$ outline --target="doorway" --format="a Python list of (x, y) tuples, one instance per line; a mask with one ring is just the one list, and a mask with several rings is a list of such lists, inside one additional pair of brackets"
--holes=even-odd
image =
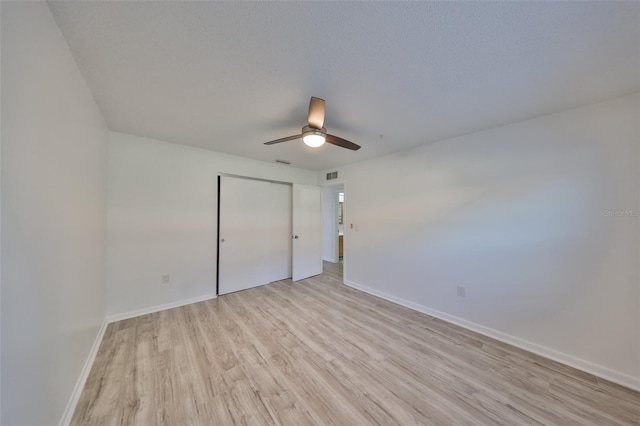
[(323, 215), (323, 271), (327, 274), (331, 275), (342, 281), (343, 277), (343, 265), (347, 255), (346, 248), (345, 232), (346, 214), (346, 204), (345, 185), (341, 183), (323, 187), (322, 207)]

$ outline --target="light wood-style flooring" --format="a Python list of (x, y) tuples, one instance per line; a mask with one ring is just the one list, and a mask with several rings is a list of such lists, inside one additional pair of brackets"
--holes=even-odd
[(296, 283), (287, 280), (206, 301), (110, 324), (71, 422), (77, 425), (205, 425), (262, 424), (307, 425), (428, 424), (432, 425), (609, 424), (640, 424), (640, 394), (568, 367), (350, 288), (341, 283), (341, 264), (325, 263), (325, 274)]

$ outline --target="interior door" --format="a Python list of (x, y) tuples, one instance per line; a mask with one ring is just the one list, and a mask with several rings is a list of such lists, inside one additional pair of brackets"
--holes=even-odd
[(292, 222), (293, 226), (293, 256), (292, 279), (296, 281), (322, 273), (322, 246), (321, 187), (293, 184), (292, 204), (293, 208)]
[(220, 216), (218, 292), (221, 295), (270, 283), (271, 265), (270, 239), (271, 235), (271, 217), (270, 182), (244, 179), (222, 176), (220, 183)]

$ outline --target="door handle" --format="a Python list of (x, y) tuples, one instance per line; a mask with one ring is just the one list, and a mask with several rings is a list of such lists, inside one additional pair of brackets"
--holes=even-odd
[(225, 243), (225, 239), (221, 239), (222, 244), (224, 241)]
[(293, 236), (294, 239), (298, 239), (299, 238), (298, 235)]

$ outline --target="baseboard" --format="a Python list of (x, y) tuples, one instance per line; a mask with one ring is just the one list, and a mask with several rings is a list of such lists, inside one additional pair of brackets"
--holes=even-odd
[(92, 346), (88, 357), (83, 368), (80, 376), (75, 386), (64, 412), (59, 425), (66, 426), (70, 424), (70, 423), (81, 394), (92, 367), (99, 348), (106, 330), (108, 323), (106, 320), (102, 324), (97, 334)]
[(200, 296), (192, 298), (155, 306), (113, 315), (108, 315), (106, 319), (107, 323), (110, 323), (132, 318), (173, 308), (216, 298), (217, 294), (207, 294), (209, 295)]
[(218, 296), (214, 294), (206, 295), (170, 303), (119, 314), (108, 316), (101, 326), (95, 339), (87, 359), (69, 400), (59, 424), (63, 426), (69, 425), (75, 410), (81, 394), (94, 362), (107, 327), (110, 323), (164, 310), (212, 299)]
[(440, 319), (486, 336), (569, 366), (634, 390), (640, 391), (640, 379), (629, 375), (555, 350), (529, 341), (524, 340), (488, 327), (412, 302), (348, 280), (344, 280), (345, 285), (375, 296), (411, 309)]

